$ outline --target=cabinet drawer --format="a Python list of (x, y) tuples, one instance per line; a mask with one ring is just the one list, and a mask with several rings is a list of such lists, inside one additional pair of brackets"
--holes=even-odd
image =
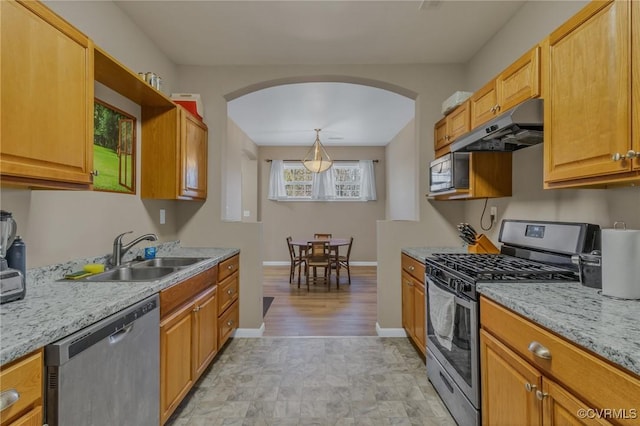
[(18, 400), (13, 404), (0, 412), (0, 420), (4, 425), (9, 419), (13, 418), (31, 406), (36, 405), (41, 405), (42, 398), (43, 376), (43, 360), (42, 351), (40, 350), (15, 361), (8, 366), (3, 367), (0, 373), (0, 390), (3, 394), (10, 391), (15, 390), (19, 396)]
[(223, 280), (235, 272), (239, 270), (239, 255), (236, 255), (224, 261), (219, 264), (218, 280), (219, 282)]
[(217, 266), (214, 267), (184, 281), (176, 284), (160, 292), (160, 314), (162, 319), (186, 302), (209, 287), (216, 284)]
[(424, 264), (405, 254), (402, 254), (402, 269), (404, 270), (422, 283), (424, 282), (425, 267)]
[(238, 328), (239, 316), (239, 304), (236, 300), (229, 309), (220, 316), (218, 322), (218, 347), (220, 348), (223, 346), (234, 330)]
[(239, 279), (239, 274), (236, 273), (228, 277), (218, 285), (218, 313), (220, 314), (224, 312), (234, 301), (238, 299)]
[[(480, 318), (482, 328), (490, 332), (534, 366), (559, 382), (586, 402), (597, 408), (628, 409), (640, 407), (640, 379), (601, 359), (572, 343), (550, 332), (488, 299), (481, 297)], [(532, 342), (536, 342), (548, 349), (551, 355), (551, 359), (543, 359), (533, 354), (528, 348)], [(614, 392), (603, 392), (603, 387), (616, 390)]]

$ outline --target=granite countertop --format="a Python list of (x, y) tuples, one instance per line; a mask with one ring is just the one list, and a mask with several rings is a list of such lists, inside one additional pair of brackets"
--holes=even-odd
[[(238, 253), (239, 249), (223, 248), (186, 248), (171, 244), (158, 249), (158, 257), (204, 257), (208, 259), (185, 268), (160, 280), (139, 282), (56, 281), (69, 272), (82, 269), (82, 264), (93, 263), (97, 258), (29, 270), (27, 274), (27, 291), (25, 299), (0, 305), (0, 365), (3, 365), (25, 354), (58, 340), (125, 308), (174, 284), (199, 273)], [(135, 257), (135, 252), (128, 257)]]
[[(516, 312), (528, 319), (640, 376), (640, 300), (618, 300), (602, 296), (597, 289), (586, 287), (578, 283), (557, 282), (539, 283), (478, 283), (477, 290), (483, 295)], [(432, 253), (443, 252), (465, 252), (464, 248), (423, 248), (402, 248), (403, 252), (422, 262)]]

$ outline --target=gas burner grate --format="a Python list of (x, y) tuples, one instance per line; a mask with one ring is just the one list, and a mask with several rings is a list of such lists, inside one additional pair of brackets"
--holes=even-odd
[(437, 253), (430, 256), (434, 264), (443, 265), (454, 271), (458, 271), (470, 277), (475, 281), (527, 281), (531, 282), (544, 281), (577, 281), (576, 273), (569, 269), (502, 254), (461, 254)]

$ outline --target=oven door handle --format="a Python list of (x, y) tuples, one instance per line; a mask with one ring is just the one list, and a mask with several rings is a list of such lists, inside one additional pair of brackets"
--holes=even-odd
[(430, 277), (426, 276), (427, 285), (435, 286), (442, 290), (454, 295), (455, 297), (455, 303), (464, 307), (464, 308), (471, 309), (472, 304), (477, 302), (470, 301), (461, 297), (456, 293), (452, 292), (450, 288), (442, 286), (433, 281)]

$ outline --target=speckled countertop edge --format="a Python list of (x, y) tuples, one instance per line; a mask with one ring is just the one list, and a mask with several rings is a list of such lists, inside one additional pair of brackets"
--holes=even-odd
[[(56, 281), (68, 272), (81, 269), (81, 265), (101, 259), (95, 258), (31, 270), (28, 272), (27, 296), (22, 300), (0, 305), (0, 365), (3, 365), (25, 354), (56, 341), (123, 309), (176, 283), (199, 273), (238, 253), (239, 249), (227, 248), (189, 248), (171, 244), (158, 248), (158, 256), (193, 257), (206, 257), (207, 259), (177, 272), (160, 280), (130, 283), (118, 282)], [(135, 252), (128, 257), (135, 257)]]
[[(616, 300), (600, 295), (596, 289), (583, 286), (578, 283), (552, 282), (550, 283), (478, 283), (477, 290), (483, 295), (495, 301), (528, 319), (640, 376), (640, 301), (632, 301)], [(444, 252), (464, 252), (464, 248), (438, 248), (420, 247), (418, 248), (403, 248), (402, 252), (423, 263), (431, 253)]]

